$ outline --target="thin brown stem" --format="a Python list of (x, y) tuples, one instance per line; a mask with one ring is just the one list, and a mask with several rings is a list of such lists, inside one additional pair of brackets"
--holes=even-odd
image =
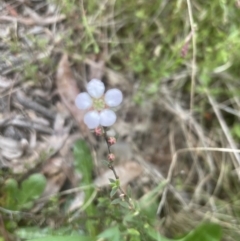
[[(108, 154), (112, 154), (111, 150), (111, 146), (108, 141), (107, 130), (107, 128), (103, 127), (103, 135), (105, 140), (107, 144), (108, 152)], [(119, 176), (117, 174), (112, 162), (110, 161), (108, 161), (108, 168), (112, 171), (114, 175), (116, 180), (119, 180)], [(129, 198), (127, 195), (119, 185), (119, 189), (122, 195), (123, 194), (125, 198), (126, 196), (126, 200), (132, 209), (133, 208), (134, 208), (130, 200), (130, 196)]]

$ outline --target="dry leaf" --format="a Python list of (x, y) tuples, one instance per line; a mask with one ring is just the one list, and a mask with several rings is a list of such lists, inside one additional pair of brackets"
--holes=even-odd
[(105, 61), (101, 59), (100, 60), (96, 60), (96, 56), (94, 60), (90, 59), (86, 59), (85, 62), (85, 63), (89, 65), (89, 80), (96, 78), (97, 79), (102, 80), (104, 74), (105, 68)]
[(118, 87), (123, 91), (128, 91), (132, 89), (132, 87), (129, 82), (124, 76), (113, 70), (109, 68), (106, 68), (106, 76), (108, 80), (109, 85), (111, 86)]
[(83, 122), (84, 111), (78, 109), (75, 105), (75, 99), (79, 92), (77, 85), (69, 65), (68, 57), (67, 55), (63, 55), (58, 66), (57, 73), (57, 84), (58, 92), (64, 104), (73, 116), (77, 122), (79, 126), (82, 133), (86, 135), (88, 132), (86, 125)]

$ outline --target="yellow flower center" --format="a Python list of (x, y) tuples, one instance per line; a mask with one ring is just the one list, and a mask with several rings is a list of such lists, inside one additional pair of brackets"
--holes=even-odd
[(93, 108), (98, 111), (100, 111), (104, 109), (105, 105), (104, 99), (100, 98), (101, 99), (93, 99)]

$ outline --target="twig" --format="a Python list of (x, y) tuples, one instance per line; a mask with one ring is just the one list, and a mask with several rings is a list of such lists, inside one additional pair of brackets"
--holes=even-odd
[[(230, 133), (230, 131), (225, 121), (222, 116), (221, 112), (219, 110), (217, 105), (214, 100), (209, 94), (206, 90), (206, 92), (207, 96), (212, 107), (216, 115), (220, 125), (224, 133), (229, 144), (232, 149), (237, 149), (237, 147), (233, 139), (229, 133)], [(238, 153), (237, 152), (233, 152), (234, 156), (236, 160), (234, 163), (236, 169), (237, 168), (240, 166), (240, 156), (236, 154)], [(238, 171), (237, 175), (238, 173), (239, 180), (240, 178), (240, 174)]]
[(0, 207), (0, 213), (6, 214), (12, 217), (15, 215), (15, 216), (20, 215), (30, 217), (36, 216), (34, 214), (25, 212), (17, 211), (15, 211), (3, 208), (4, 207)]
[(3, 124), (7, 125), (5, 126), (10, 125), (31, 129), (33, 129), (39, 132), (52, 135), (53, 134), (53, 130), (49, 127), (45, 125), (42, 125), (33, 121), (29, 120), (25, 119), (27, 118), (20, 119), (17, 118), (10, 120)]
[(43, 26), (53, 24), (57, 22), (59, 22), (65, 19), (66, 17), (66, 16), (62, 14), (63, 15), (56, 16), (52, 16), (44, 18), (39, 19), (25, 18), (20, 18), (8, 16), (0, 16), (0, 22), (6, 21), (11, 22), (18, 22), (20, 23), (28, 26), (37, 25)]
[[(198, 147), (194, 148), (185, 148), (177, 150), (173, 156), (171, 164), (169, 170), (168, 175), (166, 180), (168, 184), (170, 184), (173, 174), (173, 171), (176, 164), (178, 155), (182, 153), (189, 152), (200, 151), (204, 151), (221, 152), (238, 153), (240, 153), (240, 149), (223, 148), (209, 147)], [(160, 213), (166, 201), (167, 194), (168, 192), (169, 186), (170, 185), (166, 185), (165, 189), (164, 189), (162, 197), (158, 207), (157, 214), (161, 214)]]
[[(108, 138), (106, 130), (107, 129), (103, 127), (103, 132), (104, 138), (106, 142), (108, 150), (108, 154), (112, 154), (110, 144), (108, 142)], [(116, 180), (120, 179), (119, 178), (119, 176), (118, 176), (112, 163), (112, 162), (109, 161), (108, 163), (108, 167), (111, 171), (112, 170)], [(121, 187), (119, 187), (120, 191), (125, 195), (125, 194)]]
[(16, 98), (19, 103), (25, 107), (36, 111), (37, 112), (47, 117), (52, 120), (54, 120), (57, 114), (41, 105), (33, 101), (27, 97), (22, 93), (21, 92), (17, 92), (16, 94)]
[[(111, 147), (108, 141), (108, 137), (107, 134), (106, 129), (107, 128), (103, 127), (103, 132), (104, 138), (107, 144), (108, 150), (108, 154), (112, 154), (111, 149)], [(112, 169), (112, 171), (114, 175), (116, 180), (119, 180), (119, 176), (117, 174), (112, 162), (110, 161), (108, 161), (108, 167), (111, 171)], [(126, 200), (132, 209), (133, 208), (134, 208), (131, 202), (130, 196), (129, 198), (128, 196), (119, 185), (119, 189), (121, 193), (121, 195), (122, 193), (125, 198), (126, 196)]]
[(190, 110), (192, 111), (194, 106), (194, 102), (195, 84), (196, 66), (196, 55), (197, 51), (196, 46), (196, 42), (195, 29), (193, 17), (192, 13), (192, 9), (191, 5), (190, 0), (187, 0), (188, 10), (189, 15), (189, 19), (192, 35), (192, 63), (191, 80), (191, 87), (190, 106)]

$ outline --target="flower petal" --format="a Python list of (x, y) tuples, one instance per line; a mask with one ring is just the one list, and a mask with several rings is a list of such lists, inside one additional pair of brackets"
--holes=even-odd
[(105, 88), (105, 87), (102, 81), (101, 81), (97, 79), (92, 79), (87, 85), (87, 90), (91, 97), (92, 96), (94, 98), (99, 98), (103, 95)]
[(84, 122), (88, 127), (89, 129), (93, 129), (98, 127), (100, 123), (100, 116), (98, 112), (96, 111), (90, 111), (86, 113), (84, 117)]
[(108, 109), (103, 109), (105, 110), (101, 111), (100, 116), (100, 124), (103, 126), (107, 127), (112, 125), (116, 122), (116, 118), (117, 118), (115, 113), (112, 110)]
[(107, 91), (104, 98), (106, 103), (109, 107), (115, 107), (117, 106), (122, 102), (123, 98), (122, 92), (119, 89), (115, 88), (113, 89), (111, 89)]
[(77, 107), (78, 108), (84, 110), (90, 108), (92, 105), (92, 100), (89, 94), (85, 92), (78, 94), (75, 100), (75, 104)]

